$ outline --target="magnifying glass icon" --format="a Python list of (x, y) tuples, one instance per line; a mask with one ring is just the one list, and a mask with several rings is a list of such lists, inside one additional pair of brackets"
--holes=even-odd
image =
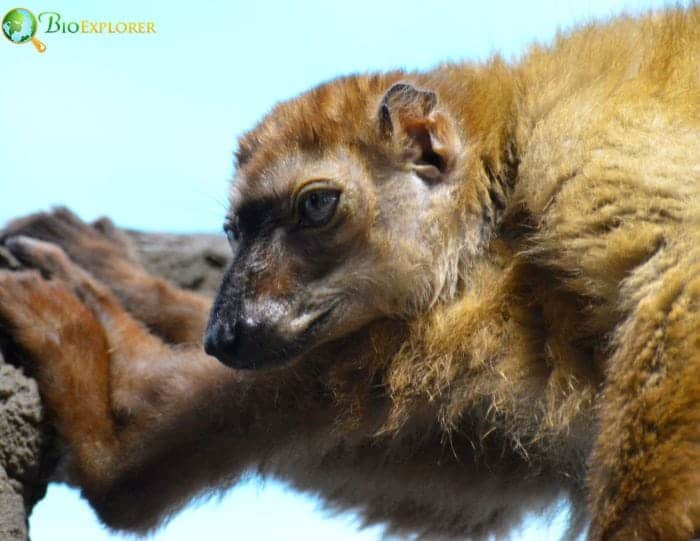
[(46, 49), (46, 45), (35, 37), (38, 27), (37, 19), (32, 12), (24, 8), (14, 8), (5, 13), (1, 24), (2, 32), (9, 41), (14, 44), (20, 45), (31, 41), (38, 52), (43, 53)]

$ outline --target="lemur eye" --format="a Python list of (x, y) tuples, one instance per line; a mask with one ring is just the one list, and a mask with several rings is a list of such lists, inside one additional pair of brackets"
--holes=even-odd
[(319, 227), (327, 224), (335, 214), (340, 196), (340, 192), (336, 190), (314, 190), (302, 195), (298, 204), (298, 211), (300, 219), (300, 224), (304, 226)]
[(234, 220), (229, 220), (224, 223), (223, 228), (225, 234), (230, 245), (234, 245), (238, 243), (240, 235), (238, 227)]

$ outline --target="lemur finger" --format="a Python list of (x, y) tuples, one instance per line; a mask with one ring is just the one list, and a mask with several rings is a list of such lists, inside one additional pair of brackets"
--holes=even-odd
[(117, 227), (111, 219), (107, 217), (102, 217), (91, 223), (93, 228), (113, 242), (117, 244), (123, 248), (125, 257), (134, 261), (138, 261), (139, 257), (135, 245), (124, 231)]
[(17, 219), (9, 223), (0, 233), (0, 244), (6, 243), (8, 239), (17, 236), (26, 236), (54, 243), (62, 247), (69, 257), (84, 268), (98, 274), (115, 261), (120, 260), (138, 263), (136, 252), (128, 238), (106, 219), (102, 219), (92, 225), (83, 221), (68, 209), (61, 207), (49, 212), (41, 212)]
[(11, 221), (0, 233), (0, 243), (4, 243), (10, 237), (21, 235), (58, 243), (64, 239), (75, 235), (90, 227), (83, 222), (74, 214), (66, 208), (60, 207), (50, 212), (39, 212)]
[(16, 258), (26, 265), (40, 271), (46, 277), (54, 276), (65, 281), (69, 281), (75, 266), (70, 260), (61, 247), (55, 244), (22, 235), (6, 238), (5, 245)]

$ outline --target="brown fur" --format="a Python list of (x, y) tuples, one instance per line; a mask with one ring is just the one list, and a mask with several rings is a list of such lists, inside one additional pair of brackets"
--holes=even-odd
[[(700, 173), (699, 9), (693, 8), (581, 29), (547, 49), (535, 49), (514, 67), (495, 59), (485, 66), (447, 65), (426, 73), (394, 73), (338, 79), (278, 107), (240, 141), (230, 222), (255, 208), (256, 230), (244, 228), (236, 262), (225, 278), (209, 326), (237, 317), (229, 306), (233, 300), (291, 337), (302, 315), (330, 305), (330, 313), (305, 340), (303, 351), (277, 370), (250, 372), (226, 369), (190, 345), (171, 346), (147, 332), (138, 320), (172, 343), (195, 342), (206, 321), (206, 302), (150, 278), (136, 263), (118, 256), (123, 247), (64, 212), (31, 217), (8, 226), (7, 243), (19, 257), (65, 282), (44, 282), (37, 274), (0, 274), (0, 317), (12, 327), (14, 340), (37, 360), (40, 385), (59, 432), (72, 452), (72, 477), (110, 526), (141, 531), (152, 528), (196, 493), (230, 485), (246, 468), (279, 475), (299, 488), (320, 493), (332, 507), (358, 509), (369, 522), (386, 521), (393, 532), (417, 532), (429, 538), (500, 534), (518, 522), (524, 513), (567, 495), (579, 520), (589, 512), (591, 539), (687, 539), (700, 530)], [(286, 203), (315, 184), (342, 192), (333, 227), (302, 232), (286, 228)], [(14, 235), (27, 234), (60, 244), (69, 256), (111, 287), (118, 299), (51, 245)]]

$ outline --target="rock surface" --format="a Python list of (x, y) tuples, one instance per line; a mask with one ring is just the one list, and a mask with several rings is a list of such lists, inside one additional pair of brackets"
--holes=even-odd
[(27, 538), (27, 516), (36, 501), (44, 496), (46, 485), (40, 478), (45, 453), (42, 452), (48, 439), (42, 424), (42, 409), (36, 383), (24, 374), (21, 368), (10, 365), (0, 354), (0, 541), (23, 540)]
[(213, 295), (217, 290), (223, 271), (230, 259), (230, 249), (224, 235), (198, 234), (181, 235), (158, 233), (144, 233), (127, 231), (136, 248), (143, 264), (153, 274), (164, 277), (181, 287)]
[[(48, 479), (56, 462), (50, 429), (44, 422), (40, 399), (36, 384), (25, 372), (16, 351), (6, 345), (0, 353), (0, 541), (26, 541), (28, 537), (27, 519), (35, 503), (44, 496)], [(193, 235), (147, 234), (129, 231), (129, 235), (133, 240), (143, 264), (153, 273), (166, 278), (183, 287), (211, 294), (215, 292), (224, 268), (228, 264), (230, 251), (223, 235)], [(16, 268), (19, 264), (0, 247), (0, 268)]]

